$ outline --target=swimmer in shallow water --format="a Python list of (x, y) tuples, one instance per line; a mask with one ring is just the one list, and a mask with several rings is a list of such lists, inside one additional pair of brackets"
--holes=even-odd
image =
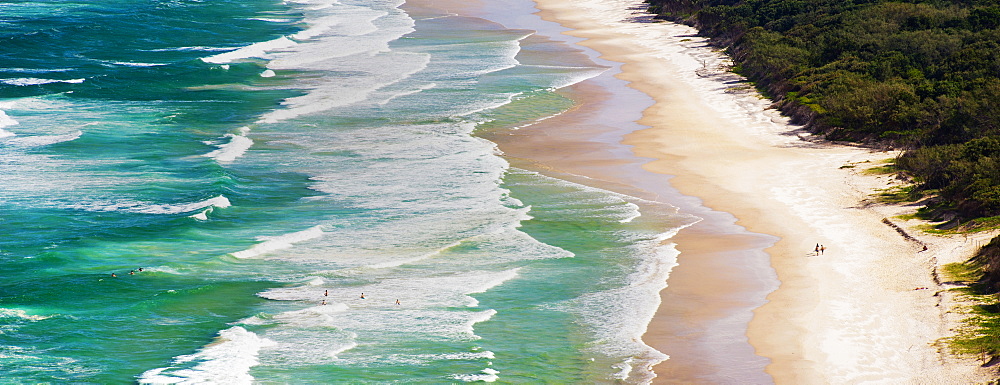
[(363, 299), (365, 299), (365, 297), (364, 293), (361, 293), (361, 294), (360, 298)]

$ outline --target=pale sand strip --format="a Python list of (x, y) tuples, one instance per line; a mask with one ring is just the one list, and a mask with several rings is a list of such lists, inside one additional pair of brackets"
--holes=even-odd
[[(893, 184), (885, 178), (859, 175), (858, 169), (895, 154), (871, 152), (860, 148), (800, 140), (797, 130), (764, 108), (768, 105), (750, 92), (731, 92), (733, 76), (723, 73), (702, 78), (725, 59), (704, 47), (692, 29), (668, 23), (652, 25), (625, 21), (625, 12), (613, 12), (641, 6), (639, 1), (612, 0), (600, 1), (537, 0), (546, 17), (573, 29), (569, 34), (589, 39), (581, 43), (602, 53), (605, 59), (624, 63), (620, 77), (655, 99), (657, 104), (646, 110), (640, 123), (653, 127), (627, 137), (638, 155), (657, 159), (646, 165), (647, 169), (675, 176), (670, 182), (682, 192), (701, 198), (706, 206), (734, 214), (742, 225), (755, 232), (777, 235), (782, 239), (767, 251), (782, 283), (780, 289), (768, 296), (769, 303), (758, 309), (748, 331), (751, 344), (772, 361), (767, 370), (778, 384), (930, 383), (974, 383), (986, 379), (974, 361), (942, 355), (933, 342), (946, 335), (958, 316), (949, 312), (952, 297), (931, 276), (937, 265), (969, 257), (974, 243), (958, 238), (930, 237), (909, 231), (931, 247), (925, 253), (881, 220), (912, 208), (862, 204), (874, 188)], [(699, 382), (699, 377), (682, 376), (681, 382), (667, 377), (674, 372), (657, 368), (660, 383)], [(650, 325), (650, 334), (665, 327), (661, 316)], [(825, 245), (828, 251), (818, 256), (811, 253), (816, 243)], [(717, 382), (746, 383), (746, 379), (731, 378)]]

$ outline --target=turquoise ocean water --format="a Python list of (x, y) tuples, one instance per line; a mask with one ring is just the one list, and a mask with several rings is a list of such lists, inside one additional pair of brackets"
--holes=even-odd
[(512, 129), (566, 111), (574, 103), (554, 91), (600, 74), (607, 67), (563, 60), (563, 44), (536, 39), (533, 29), (511, 29), (484, 18), (410, 11), (400, 0), (152, 0), (61, 1), (4, 1), (0, 14), (0, 277), (0, 383), (455, 383), (481, 381), (508, 383), (640, 383), (651, 378), (647, 366), (666, 358), (638, 340), (659, 303), (658, 294), (677, 254), (663, 239), (693, 220), (670, 207), (510, 167), (495, 146), (476, 134)]

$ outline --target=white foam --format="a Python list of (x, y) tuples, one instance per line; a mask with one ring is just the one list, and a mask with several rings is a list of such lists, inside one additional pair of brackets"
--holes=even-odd
[(618, 221), (621, 223), (630, 223), (635, 219), (641, 217), (641, 211), (639, 210), (639, 206), (631, 202), (627, 202), (626, 204), (631, 210), (632, 208), (631, 214), (627, 217)]
[(180, 275), (181, 273), (176, 269), (171, 267), (165, 266), (154, 266), (156, 267), (144, 268), (143, 267), (143, 271), (150, 272), (166, 273), (167, 274)]
[(475, 324), (488, 321), (497, 314), (497, 311), (493, 309), (489, 309), (484, 311), (471, 313), (472, 317), (466, 322), (464, 330), (467, 335), (478, 340), (480, 337), (475, 334), (474, 331)]
[(255, 143), (245, 135), (249, 132), (249, 127), (242, 127), (237, 134), (226, 134), (225, 137), (229, 138), (229, 141), (223, 144), (217, 144), (218, 149), (203, 155), (204, 156), (213, 158), (217, 161), (226, 163), (231, 162), (243, 155)]
[(466, 382), (496, 382), (499, 378), (499, 371), (491, 368), (486, 368), (481, 371), (481, 374), (454, 374), (450, 376), (450, 378)]
[(125, 62), (117, 61), (112, 64), (133, 67), (148, 67), (163, 66), (168, 64), (162, 63), (150, 63), (130, 62)]
[(433, 89), (437, 87), (437, 83), (429, 83), (427, 84), (421, 85), (415, 89), (407, 90), (392, 94), (389, 97), (377, 103), (380, 105), (385, 106), (391, 101), (397, 98), (418, 94), (424, 91)]
[(276, 76), (276, 74), (273, 70), (269, 69), (265, 70), (266, 71), (261, 72), (259, 76), (265, 78), (270, 78)]
[[(413, 20), (403, 12), (389, 7), (393, 4), (379, 4), (380, 9), (329, 1), (296, 2), (304, 7), (306, 30), (289, 36), (289, 40), (297, 43), (272, 52), (267, 68), (271, 70), (291, 70), (327, 72), (339, 75), (328, 77), (305, 78), (299, 84), (308, 94), (284, 100), (284, 108), (265, 115), (259, 121), (265, 123), (272, 123), (352, 104), (365, 100), (377, 90), (398, 82), (424, 69), (429, 61), (429, 54), (390, 50), (389, 43), (413, 31)], [(349, 78), (338, 74), (353, 73)], [(395, 2), (396, 8), (403, 3)]]
[(321, 226), (317, 225), (308, 229), (275, 237), (258, 237), (262, 242), (246, 250), (232, 253), (231, 255), (241, 259), (257, 257), (264, 254), (279, 250), (290, 248), (296, 243), (321, 237), (324, 233)]
[(291, 19), (286, 19), (270, 18), (256, 17), (252, 17), (254, 18), (249, 18), (246, 20), (253, 20), (269, 22), (276, 23), (285, 23), (292, 22), (295, 20)]
[(174, 214), (190, 212), (209, 207), (214, 207), (223, 208), (231, 206), (231, 202), (222, 195), (197, 202), (183, 204), (165, 205), (153, 205), (131, 209), (126, 209), (123, 211), (130, 211), (139, 213), (158, 214)]
[(344, 352), (352, 349), (358, 346), (358, 344), (352, 341), (336, 348), (329, 352), (329, 356), (334, 359), (338, 359), (338, 355)]
[(195, 46), (184, 46), (186, 47), (169, 48), (148, 50), (148, 52), (161, 52), (184, 51), (193, 51), (206, 52), (225, 51), (229, 51), (233, 48), (219, 47)]
[(6, 114), (5, 111), (0, 110), (0, 138), (14, 136), (15, 134), (11, 132), (7, 131), (2, 128), (6, 127), (13, 126), (20, 123)]
[[(274, 346), (274, 342), (260, 337), (239, 326), (235, 326), (219, 332), (219, 336), (212, 344), (208, 345), (195, 354), (176, 357), (171, 367), (153, 369), (145, 372), (139, 377), (139, 382), (143, 384), (234, 384), (251, 383), (254, 379), (249, 372), (252, 367), (259, 364), (258, 355), (261, 349), (270, 346)], [(195, 366), (188, 368), (178, 368), (178, 366), (187, 364), (197, 362)]]
[(274, 316), (272, 320), (280, 322), (286, 325), (293, 325), (298, 328), (329, 327), (336, 327), (335, 319), (335, 315), (348, 311), (351, 308), (345, 303), (331, 303), (324, 305), (321, 304), (300, 310), (282, 313)]
[(440, 248), (413, 258), (394, 260), (368, 265), (364, 267), (374, 269), (382, 269), (401, 266), (403, 265), (415, 263), (421, 261), (440, 255), (450, 249), (459, 246), (462, 242), (454, 242), (452, 243)]
[[(293, 38), (299, 41), (309, 40), (326, 35), (342, 35), (359, 36), (371, 34), (379, 30), (372, 22), (388, 14), (387, 13), (364, 8), (365, 7), (348, 7), (342, 4), (337, 4), (346, 10), (339, 12), (330, 12), (335, 14), (323, 17), (307, 18), (306, 22), (311, 26), (305, 30), (292, 35)], [(350, 17), (345, 18), (344, 16), (349, 14)]]
[[(77, 131), (61, 135), (46, 135), (24, 136), (19, 136), (8, 140), (4, 142), (5, 144), (26, 147), (37, 147), (49, 145), (57, 143), (66, 142), (78, 139), (82, 135), (82, 131)], [(0, 132), (0, 137), (3, 137), (2, 132)]]
[(272, 51), (295, 46), (297, 43), (286, 37), (281, 37), (270, 41), (260, 42), (228, 52), (203, 58), (200, 59), (206, 63), (219, 64), (225, 64), (242, 59), (255, 58), (268, 58), (268, 51)]
[(208, 214), (212, 212), (212, 208), (208, 208), (198, 213), (192, 215), (189, 217), (199, 220), (204, 221), (208, 219)]
[(51, 318), (47, 316), (28, 314), (26, 310), (20, 309), (0, 308), (0, 319), (14, 318), (17, 319), (31, 321), (38, 321)]
[[(284, 108), (270, 112), (259, 119), (260, 123), (273, 123), (353, 104), (367, 99), (377, 90), (405, 79), (426, 68), (431, 59), (428, 55), (411, 53), (384, 53), (377, 57), (367, 54), (361, 54), (332, 62), (326, 57), (317, 57), (309, 56), (315, 51), (309, 51), (298, 56), (289, 56), (273, 62), (268, 66), (277, 69), (291, 69), (340, 71), (372, 71), (372, 75), (347, 79), (340, 77), (312, 80), (308, 86), (311, 90), (307, 94), (286, 99), (283, 103)], [(378, 65), (370, 64), (377, 59)], [(313, 60), (319, 61), (314, 63), (305, 63)]]
[(631, 364), (633, 359), (627, 358), (622, 362), (612, 365), (612, 368), (618, 369), (618, 372), (612, 374), (612, 377), (622, 381), (627, 380), (633, 368)]
[[(472, 284), (467, 286), (463, 294), (468, 295), (470, 294), (483, 293), (489, 290), (517, 277), (520, 268), (517, 268), (490, 275), (490, 277), (485, 279), (479, 280)], [(466, 305), (470, 307), (475, 307), (479, 305), (478, 300), (470, 296), (470, 303)]]
[(78, 202), (68, 207), (72, 208), (90, 211), (107, 212), (115, 211), (148, 214), (174, 214), (189, 213), (209, 207), (222, 208), (231, 206), (230, 201), (222, 195), (196, 202), (173, 204), (156, 204), (126, 200), (106, 202)]
[(70, 79), (66, 80), (56, 79), (27, 78), (14, 78), (12, 79), (0, 79), (0, 83), (17, 86), (25, 86), (40, 85), (54, 83), (63, 83), (76, 84), (83, 83), (86, 79), (81, 78), (79, 79)]

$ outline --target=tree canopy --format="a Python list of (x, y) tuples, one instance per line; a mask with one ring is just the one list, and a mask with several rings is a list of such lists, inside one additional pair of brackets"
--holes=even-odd
[(690, 24), (728, 50), (739, 71), (775, 100), (777, 107), (814, 132), (825, 134), (829, 139), (860, 141), (908, 149), (899, 164), (900, 169), (912, 176), (922, 189), (935, 189), (965, 217), (1000, 215), (1000, 151), (991, 150), (1000, 137), (1000, 18), (1000, 0), (922, 0), (900, 1), (860, 0), (646, 0), (660, 17)]

